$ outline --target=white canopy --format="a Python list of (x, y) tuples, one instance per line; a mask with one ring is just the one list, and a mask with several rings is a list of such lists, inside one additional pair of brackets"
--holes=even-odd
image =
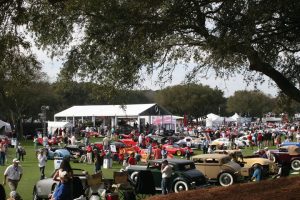
[(230, 117), (236, 121), (238, 121), (241, 117), (236, 113), (232, 116)]
[(48, 121), (48, 133), (53, 134), (56, 129), (59, 128), (57, 129), (64, 128), (72, 128), (73, 126), (73, 124), (69, 122), (64, 122), (52, 121)]
[(1, 120), (0, 121), (0, 128), (6, 127), (5, 128), (5, 132), (12, 132), (11, 125), (8, 123)]
[(74, 106), (67, 109), (54, 115), (54, 118), (61, 117), (93, 117), (91, 116), (114, 117), (116, 116), (121, 117), (133, 116), (146, 115), (170, 115), (171, 113), (156, 104), (133, 104), (129, 105), (94, 105), (78, 106)]

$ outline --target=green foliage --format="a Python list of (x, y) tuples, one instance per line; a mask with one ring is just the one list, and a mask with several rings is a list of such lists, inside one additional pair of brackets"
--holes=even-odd
[[(263, 81), (262, 76), (255, 80), (253, 71), (269, 76), (285, 94), (300, 102), (300, 92), (296, 86), (299, 81), (299, 20), (300, 2), (296, 0), (260, 0), (256, 1), (236, 0), (231, 1), (181, 0), (150, 0), (88, 0), (84, 1), (72, 0), (51, 1), (43, 0), (30, 0), (27, 5), (29, 18), (28, 29), (35, 34), (36, 40), (41, 47), (54, 47), (52, 53), (59, 52), (57, 47), (67, 50), (66, 45), (71, 45), (71, 50), (67, 53), (68, 58), (61, 72), (61, 77), (68, 78), (79, 78), (93, 81), (122, 89), (128, 89), (139, 83), (143, 71), (152, 74), (153, 70), (161, 70), (159, 77), (162, 81), (170, 79), (175, 67), (179, 64), (196, 63), (195, 67), (188, 75), (195, 78), (200, 73), (205, 72), (209, 68), (215, 69), (218, 76), (229, 76), (234, 72), (243, 73), (249, 82)], [(72, 43), (74, 38), (79, 39)]]
[(223, 96), (223, 92), (217, 89), (213, 89), (208, 86), (204, 86), (200, 84), (187, 84), (185, 85), (178, 85), (166, 88), (158, 92), (155, 98), (156, 102), (168, 109), (171, 113), (183, 116), (184, 114), (188, 114), (192, 116), (192, 117), (196, 119), (205, 115), (212, 112), (219, 113), (219, 108), (224, 106), (225, 102), (225, 98)]
[(245, 91), (239, 91), (235, 92), (233, 96), (229, 97), (227, 103), (227, 111), (231, 113), (235, 113), (235, 112), (240, 114), (243, 116), (248, 115), (246, 116), (257, 117), (262, 117), (265, 113), (273, 111), (274, 105), (274, 99), (270, 97), (259, 91), (247, 91), (243, 90)]

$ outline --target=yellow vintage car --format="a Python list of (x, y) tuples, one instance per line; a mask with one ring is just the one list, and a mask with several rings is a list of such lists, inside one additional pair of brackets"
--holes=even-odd
[(214, 153), (223, 154), (229, 155), (232, 159), (234, 161), (241, 165), (242, 169), (240, 169), (244, 172), (242, 172), (243, 176), (251, 176), (251, 175), (253, 172), (253, 168), (255, 164), (258, 164), (263, 170), (263, 177), (269, 176), (269, 175), (278, 173), (278, 167), (276, 163), (268, 159), (259, 157), (257, 155), (249, 156), (243, 156), (241, 150), (237, 149), (238, 150), (215, 150)]
[(204, 174), (210, 182), (217, 182), (222, 186), (229, 186), (233, 184), (235, 182), (242, 180), (241, 170), (241, 166), (232, 160), (230, 156), (226, 155), (218, 154), (200, 154), (202, 155), (197, 155), (192, 157), (193, 162), (194, 161), (196, 168)]

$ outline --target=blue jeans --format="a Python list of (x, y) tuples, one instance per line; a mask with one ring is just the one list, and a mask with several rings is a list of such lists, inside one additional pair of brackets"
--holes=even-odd
[(162, 192), (163, 195), (170, 193), (171, 187), (171, 182), (170, 178), (162, 178), (161, 184)]

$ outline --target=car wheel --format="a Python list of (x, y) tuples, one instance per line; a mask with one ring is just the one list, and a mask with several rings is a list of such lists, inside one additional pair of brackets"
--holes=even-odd
[(34, 187), (33, 194), (33, 200), (40, 200), (42, 199), (38, 197), (37, 191), (36, 187)]
[(138, 173), (139, 172), (133, 172), (130, 176), (130, 178), (133, 184), (136, 184), (137, 183)]
[(298, 171), (300, 170), (300, 160), (294, 160), (291, 162), (291, 166), (293, 170)]
[(226, 186), (224, 187), (232, 185), (234, 181), (233, 176), (229, 173), (222, 173), (219, 177), (219, 182), (221, 186)]
[(188, 185), (186, 182), (182, 181), (177, 181), (174, 185), (173, 191), (176, 193), (189, 190)]
[(177, 150), (176, 153), (177, 156), (181, 156), (181, 154), (182, 154), (180, 150)]

